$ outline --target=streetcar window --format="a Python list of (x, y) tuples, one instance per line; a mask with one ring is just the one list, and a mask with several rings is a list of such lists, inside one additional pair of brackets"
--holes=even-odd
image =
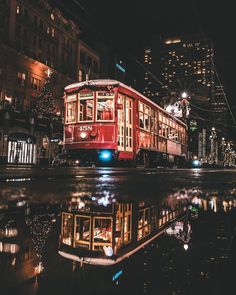
[(139, 127), (147, 131), (150, 131), (150, 125), (151, 111), (150, 107), (140, 102), (139, 105)]
[(80, 216), (76, 216), (75, 219), (75, 243), (80, 245), (84, 245), (88, 244), (89, 241), (90, 243), (90, 217)]
[(78, 120), (79, 122), (88, 121), (93, 121), (93, 119), (94, 103), (93, 99), (89, 98), (82, 98), (84, 99), (79, 99), (79, 107)]
[(138, 240), (142, 239), (144, 237), (150, 233), (150, 208), (144, 208), (146, 209), (141, 209), (139, 210), (138, 219)]
[(72, 241), (73, 223), (73, 215), (71, 214), (63, 213), (62, 216), (62, 243), (69, 245), (72, 245)]
[(114, 119), (114, 99), (109, 98), (97, 98), (97, 115), (96, 117), (98, 121), (109, 121)]
[(111, 242), (112, 240), (111, 220), (110, 218), (109, 218), (95, 218), (94, 221), (94, 242)]
[(73, 123), (75, 122), (76, 106), (76, 101), (70, 101), (72, 102), (67, 102), (66, 113), (66, 122), (69, 123)]

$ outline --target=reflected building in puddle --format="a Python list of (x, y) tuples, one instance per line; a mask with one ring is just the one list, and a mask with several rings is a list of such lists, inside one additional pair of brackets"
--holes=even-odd
[(14, 212), (14, 216), (7, 214), (10, 212), (1, 213), (0, 228), (0, 270), (1, 278), (3, 283), (2, 287), (6, 286), (12, 287), (24, 281), (32, 279), (36, 274), (35, 268), (37, 264), (38, 259), (32, 241), (32, 239), (25, 223), (24, 214), (22, 216), (20, 210), (18, 212)]
[(20, 195), (16, 195), (10, 194), (8, 200), (1, 200), (0, 205), (0, 265), (1, 289), (4, 294), (4, 290), (15, 292), (23, 283), (30, 282), (35, 282), (36, 278), (43, 270), (45, 259), (46, 241), (47, 243), (48, 236), (54, 222), (54, 214), (49, 214), (52, 206), (41, 204), (33, 204), (29, 203), (26, 197), (19, 191), (14, 191)]

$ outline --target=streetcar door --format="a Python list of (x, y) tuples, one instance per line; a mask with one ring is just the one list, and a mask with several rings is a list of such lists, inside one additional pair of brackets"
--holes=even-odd
[(118, 97), (118, 103), (120, 107), (119, 106), (118, 113), (118, 150), (121, 151), (128, 151), (132, 152), (133, 150), (133, 115), (132, 113), (133, 103), (132, 99), (119, 94)]
[(126, 151), (128, 151), (132, 152), (133, 150), (133, 115), (132, 111), (133, 107), (133, 102), (131, 98), (126, 97), (125, 100), (126, 107), (125, 110), (125, 147)]

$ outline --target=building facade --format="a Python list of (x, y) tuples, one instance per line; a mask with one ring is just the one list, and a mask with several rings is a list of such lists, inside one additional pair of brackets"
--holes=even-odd
[(216, 122), (220, 122), (222, 124), (226, 125), (228, 121), (227, 107), (226, 103), (224, 90), (222, 85), (216, 85), (215, 88), (214, 96), (211, 102), (211, 106), (213, 111), (214, 111), (213, 118)]
[[(155, 59), (157, 59), (157, 58), (153, 52), (154, 50), (150, 47), (148, 47), (144, 49), (144, 60), (143, 60), (146, 70), (144, 73), (143, 90), (143, 94), (147, 97), (155, 101), (156, 99), (159, 95), (159, 90), (160, 85), (157, 81), (152, 75), (153, 73), (154, 75), (159, 72), (157, 71), (159, 70), (156, 66)], [(159, 75), (156, 76), (159, 77)]]
[[(36, 164), (42, 160), (50, 161), (53, 156), (59, 151), (58, 142), (62, 137), (63, 93), (65, 86), (74, 82), (99, 77), (100, 65), (100, 55), (80, 40), (80, 30), (74, 22), (65, 18), (59, 10), (50, 6), (46, 0), (0, 0), (0, 7), (0, 122), (0, 158), (2, 162), (9, 163)], [(39, 96), (49, 73), (52, 73), (51, 81), (56, 108), (55, 115), (55, 121), (35, 116), (34, 111)], [(58, 136), (58, 140), (54, 139)]]
[(161, 80), (164, 84), (161, 88), (163, 94), (165, 95), (169, 92), (168, 88), (178, 94), (184, 91), (189, 91), (191, 95), (196, 95), (204, 97), (209, 100), (212, 98), (214, 90), (214, 64), (213, 62), (214, 54), (212, 41), (208, 39), (195, 36), (191, 36), (187, 37), (183, 37), (169, 38), (164, 40), (161, 45), (161, 53), (160, 64)]

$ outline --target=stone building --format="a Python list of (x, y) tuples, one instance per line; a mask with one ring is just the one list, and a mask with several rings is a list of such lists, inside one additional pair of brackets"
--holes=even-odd
[[(56, 153), (60, 152), (60, 147), (63, 131), (63, 92), (65, 86), (76, 81), (99, 78), (100, 66), (100, 56), (96, 51), (80, 40), (80, 29), (73, 21), (66, 19), (58, 9), (53, 7), (45, 0), (0, 0), (0, 161), (5, 163), (26, 164), (49, 163)], [(56, 108), (54, 120), (36, 116), (33, 111), (49, 73), (52, 73), (51, 81)]]

